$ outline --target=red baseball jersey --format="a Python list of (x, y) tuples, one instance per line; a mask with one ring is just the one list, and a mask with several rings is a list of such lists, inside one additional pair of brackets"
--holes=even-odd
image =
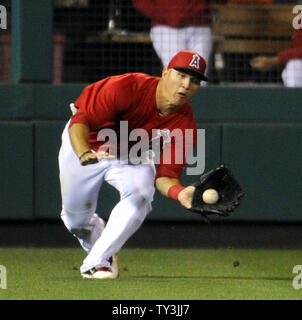
[[(133, 129), (143, 129), (148, 133), (149, 141), (151, 141), (154, 130), (157, 129), (173, 132), (174, 129), (181, 130), (184, 144), (186, 132), (191, 132), (192, 136), (191, 143), (186, 140), (186, 147), (179, 145), (179, 139), (177, 144), (176, 139), (172, 134), (171, 140), (165, 147), (166, 152), (168, 149), (171, 153), (171, 160), (169, 164), (164, 162), (161, 154), (160, 162), (157, 169), (157, 177), (167, 177), (179, 179), (186, 164), (186, 154), (192, 153), (197, 137), (196, 130), (196, 125), (192, 109), (189, 103), (185, 104), (179, 111), (168, 116), (164, 116), (158, 113), (156, 102), (156, 89), (160, 78), (140, 73), (130, 73), (122, 75), (112, 76), (104, 79), (87, 86), (75, 102), (75, 105), (78, 109), (77, 113), (72, 117), (70, 126), (75, 123), (83, 123), (90, 127), (90, 143), (93, 150), (98, 151), (105, 142), (98, 140), (100, 130), (107, 128), (114, 129), (118, 140), (117, 143), (119, 149), (121, 149), (120, 140), (120, 121), (127, 121), (128, 129), (129, 134)], [(183, 152), (182, 159), (182, 164), (175, 160), (179, 152)]]
[(294, 30), (292, 38), (293, 38), (293, 46), (279, 53), (279, 58), (282, 65), (286, 65), (288, 61), (292, 60), (293, 59), (302, 59), (302, 29), (297, 29), (299, 30)]
[[(208, 2), (207, 0), (179, 0), (175, 1), (167, 0), (133, 0), (132, 2), (134, 7), (138, 9), (142, 13), (150, 18), (153, 26), (158, 25), (164, 25), (172, 27), (182, 27), (191, 26), (210, 25), (210, 12)], [(226, 0), (219, 0), (224, 1)]]

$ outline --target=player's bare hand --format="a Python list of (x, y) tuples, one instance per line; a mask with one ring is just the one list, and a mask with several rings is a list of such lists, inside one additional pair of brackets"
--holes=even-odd
[(80, 162), (82, 166), (85, 166), (90, 164), (94, 164), (102, 160), (103, 159), (115, 159), (115, 156), (111, 155), (107, 152), (103, 151), (99, 151), (95, 153), (93, 152), (88, 152), (83, 154), (80, 158)]
[(82, 166), (85, 166), (90, 164), (94, 164), (98, 162), (98, 158), (96, 153), (90, 152), (88, 152), (84, 154), (80, 157), (80, 162)]
[(195, 189), (195, 187), (193, 186), (189, 186), (184, 189), (178, 194), (178, 199), (181, 204), (186, 208), (188, 209), (191, 208), (192, 204), (192, 200)]

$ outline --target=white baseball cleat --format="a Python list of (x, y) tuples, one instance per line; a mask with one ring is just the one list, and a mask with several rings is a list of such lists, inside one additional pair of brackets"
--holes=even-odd
[(109, 259), (110, 263), (111, 263), (111, 267), (95, 267), (83, 273), (82, 272), (82, 277), (88, 279), (114, 279), (118, 278), (119, 274), (119, 270), (118, 257), (115, 255)]
[[(119, 269), (118, 256), (114, 255), (108, 259), (111, 265), (110, 267), (95, 267), (83, 273), (82, 272), (82, 277), (88, 279), (116, 279), (119, 275)], [(103, 219), (99, 217), (99, 220), (101, 224), (106, 225), (105, 221)]]

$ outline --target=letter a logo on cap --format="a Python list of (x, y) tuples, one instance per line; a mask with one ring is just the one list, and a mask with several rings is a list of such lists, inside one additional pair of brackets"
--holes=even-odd
[(194, 54), (192, 59), (189, 65), (192, 67), (197, 68), (195, 69), (199, 69), (200, 67), (199, 65), (200, 59), (199, 55), (195, 54)]

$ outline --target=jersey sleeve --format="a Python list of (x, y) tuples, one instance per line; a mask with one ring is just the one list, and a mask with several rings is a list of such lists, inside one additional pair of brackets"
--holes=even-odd
[(187, 160), (192, 154), (197, 142), (197, 130), (196, 126), (195, 121), (190, 121), (186, 127), (186, 122), (182, 123), (182, 128), (178, 128), (171, 131), (171, 142), (166, 145), (163, 150), (161, 154), (159, 164), (157, 169), (156, 178), (162, 177), (175, 178), (180, 180), (184, 169), (187, 164)]
[(289, 60), (296, 59), (302, 59), (302, 45), (294, 47), (285, 50), (279, 53), (279, 58), (282, 65), (286, 65), (286, 64)]
[(77, 123), (83, 123), (90, 127), (91, 131), (103, 126), (106, 123), (114, 120), (118, 115), (126, 110), (132, 105), (135, 88), (135, 82), (131, 76), (127, 77), (113, 77), (93, 84), (86, 87), (75, 103), (79, 111), (72, 117), (70, 125)]
[(139, 11), (145, 15), (150, 17), (151, 19), (153, 16), (156, 12), (156, 3), (154, 6), (154, 1), (146, 0), (132, 0), (132, 3), (135, 8)]

